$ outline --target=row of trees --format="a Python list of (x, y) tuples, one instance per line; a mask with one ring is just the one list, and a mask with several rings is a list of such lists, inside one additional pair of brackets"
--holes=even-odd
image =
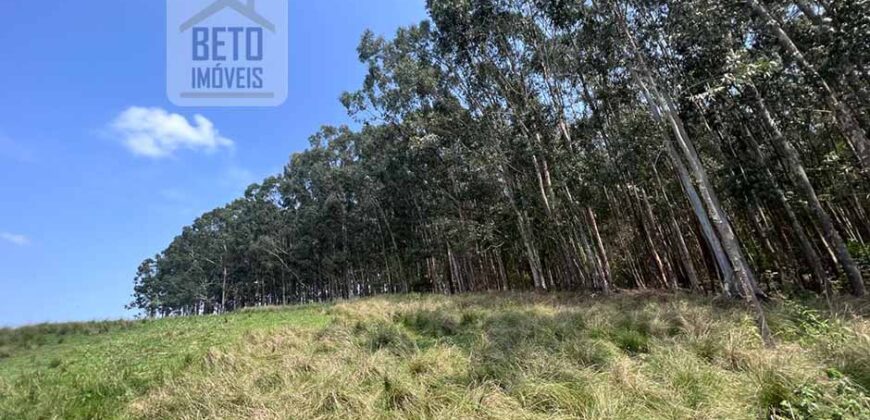
[(389, 40), (366, 33), (359, 47), (360, 60), (370, 69), (361, 89), (341, 98), (362, 129), (326, 128), (312, 137), (309, 150), (293, 155), (283, 174), (250, 187), (243, 198), (202, 216), (159, 255), (139, 266), (132, 306), (152, 315), (207, 313), (263, 304), (278, 304), (411, 291), (447, 293), (501, 289), (598, 290), (606, 293), (615, 288), (683, 289), (742, 298), (757, 308), (763, 334), (766, 329), (758, 302), (773, 290), (810, 291), (830, 298), (837, 293), (865, 294), (870, 178), (870, 0), (428, 0), (429, 21), (401, 29)]

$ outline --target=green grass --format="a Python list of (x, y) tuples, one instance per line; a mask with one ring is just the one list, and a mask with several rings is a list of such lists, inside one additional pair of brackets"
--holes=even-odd
[(0, 331), (0, 339), (5, 357), (0, 360), (0, 419), (44, 418), (120, 418), (132, 401), (173, 378), (188, 374), (208, 374), (203, 363), (215, 351), (243, 341), (249, 334), (273, 331), (290, 326), (297, 328), (320, 328), (330, 320), (318, 307), (276, 312), (251, 312), (229, 316), (180, 318), (151, 321), (129, 321), (44, 325)]
[(780, 344), (773, 351), (763, 348), (750, 314), (736, 304), (694, 297), (653, 294), (625, 294), (609, 298), (570, 295), (482, 294), (452, 297), (415, 295), (374, 298), (329, 305), (260, 310), (224, 316), (182, 318), (153, 321), (49, 325), (0, 332), (0, 418), (228, 418), (499, 418), (585, 418), (589, 419), (712, 418), (870, 418), (870, 331), (865, 302), (842, 302), (834, 314), (810, 302), (780, 302), (768, 305), (770, 324)]

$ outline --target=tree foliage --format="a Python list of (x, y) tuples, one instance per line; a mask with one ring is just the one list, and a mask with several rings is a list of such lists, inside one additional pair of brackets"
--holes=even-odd
[(399, 30), (391, 40), (366, 32), (357, 51), (369, 71), (360, 89), (342, 94), (342, 102), (362, 128), (326, 127), (310, 138), (310, 149), (293, 155), (283, 172), (249, 188), (244, 197), (200, 217), (162, 252), (139, 266), (132, 305), (151, 316), (221, 312), (255, 305), (318, 301), (386, 293), (419, 292), (453, 293), (490, 290), (594, 290), (606, 293), (616, 288), (686, 289), (701, 293), (722, 293), (757, 303), (772, 291), (863, 294), (870, 232), (867, 146), (870, 123), (869, 1), (863, 0), (733, 0), (428, 0), (429, 20)]

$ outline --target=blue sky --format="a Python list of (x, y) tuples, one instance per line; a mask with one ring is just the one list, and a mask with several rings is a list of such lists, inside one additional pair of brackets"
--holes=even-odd
[[(290, 76), (288, 100), (279, 108), (182, 108), (173, 106), (165, 95), (165, 0), (124, 0), (48, 1), (9, 0), (0, 2), (0, 43), (2, 47), (0, 105), (0, 325), (11, 326), (47, 321), (91, 320), (132, 316), (122, 308), (129, 299), (137, 263), (163, 249), (195, 217), (240, 195), (248, 184), (280, 171), (291, 153), (305, 149), (308, 137), (325, 124), (351, 123), (337, 99), (342, 91), (358, 88), (366, 70), (357, 60), (355, 48), (365, 28), (384, 35), (426, 18), (422, 0), (290, 0)], [(183, 120), (200, 146), (183, 147), (191, 142), (160, 143), (166, 153), (145, 153), (125, 142), (140, 129), (129, 121), (136, 118), (167, 123)], [(194, 119), (198, 113), (212, 124), (211, 128)]]

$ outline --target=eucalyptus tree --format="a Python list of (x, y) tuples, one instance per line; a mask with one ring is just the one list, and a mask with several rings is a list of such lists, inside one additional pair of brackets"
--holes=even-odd
[(254, 305), (317, 301), (383, 293), (425, 292), (450, 293), (490, 290), (594, 290), (606, 293), (619, 288), (653, 288), (722, 294), (745, 299), (757, 313), (763, 339), (771, 344), (760, 302), (773, 292), (814, 289), (832, 300), (846, 279), (851, 293), (863, 294), (869, 233), (867, 176), (861, 153), (862, 130), (868, 130), (868, 73), (866, 1), (825, 2), (798, 0), (720, 2), (709, 0), (428, 0), (429, 20), (398, 30), (391, 39), (365, 32), (357, 52), (368, 72), (360, 88), (342, 95), (341, 101), (360, 128), (326, 126), (310, 138), (310, 148), (292, 155), (283, 172), (250, 187), (242, 198), (198, 218), (161, 253), (143, 263), (135, 280), (133, 305), (149, 315), (211, 313)]
[[(808, 74), (811, 81), (817, 85), (826, 104), (834, 116), (839, 127), (865, 171), (870, 170), (870, 141), (865, 130), (859, 124), (853, 112), (847, 104), (840, 100), (839, 96), (820, 74), (816, 67), (808, 60), (803, 52), (796, 44), (765, 5), (758, 0), (746, 0), (747, 4), (763, 23), (775, 36), (784, 49)], [(803, 8), (810, 17), (818, 18), (814, 13), (812, 5), (804, 2)]]

